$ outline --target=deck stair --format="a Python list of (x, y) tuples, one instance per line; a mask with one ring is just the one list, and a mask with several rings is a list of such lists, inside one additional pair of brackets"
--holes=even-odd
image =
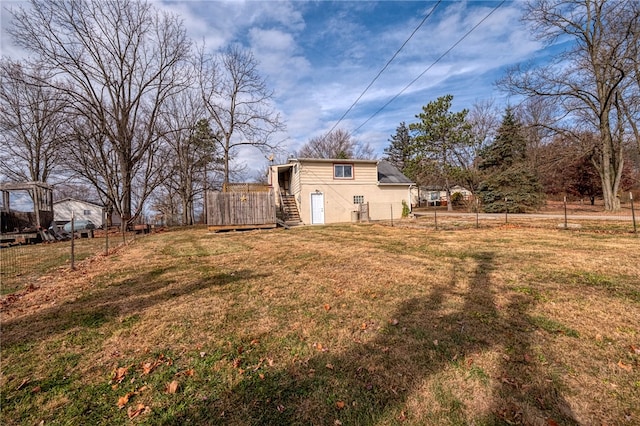
[(281, 219), (286, 225), (290, 226), (301, 225), (302, 223), (297, 205), (295, 199), (294, 195), (285, 194), (281, 194)]

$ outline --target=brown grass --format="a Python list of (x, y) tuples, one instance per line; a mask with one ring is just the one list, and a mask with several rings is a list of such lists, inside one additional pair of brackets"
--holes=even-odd
[[(150, 424), (384, 424), (640, 424), (640, 253), (636, 236), (539, 229), (514, 225), (500, 228), (441, 231), (372, 225), (354, 225), (211, 234), (201, 229), (166, 233), (145, 238), (109, 257), (99, 256), (83, 262), (78, 270), (39, 278), (37, 289), (12, 302), (2, 313), (2, 420), (4, 424), (63, 423), (125, 424), (138, 403), (148, 408), (132, 421)], [(117, 409), (118, 398), (133, 391), (125, 409)], [(124, 381), (113, 380), (117, 367), (128, 367)], [(166, 393), (166, 385), (175, 380), (180, 384), (176, 393)]]

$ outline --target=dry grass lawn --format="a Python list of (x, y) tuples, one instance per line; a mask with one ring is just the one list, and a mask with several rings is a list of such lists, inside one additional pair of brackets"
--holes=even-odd
[(640, 424), (640, 240), (632, 234), (605, 234), (580, 231), (545, 230), (515, 226), (445, 231), (383, 226), (378, 224), (318, 227), (210, 234), (201, 228), (168, 232), (145, 237), (107, 257), (99, 256), (82, 261), (78, 270), (52, 273), (23, 283), (31, 288), (4, 304), (1, 314), (1, 424), (160, 424), (443, 425), (557, 424), (612, 425)]

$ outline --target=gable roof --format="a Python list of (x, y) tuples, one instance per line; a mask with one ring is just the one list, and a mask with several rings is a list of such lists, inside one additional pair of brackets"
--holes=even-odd
[(382, 184), (407, 185), (414, 184), (414, 183), (389, 162), (385, 160), (378, 161), (377, 171), (378, 169), (378, 183)]

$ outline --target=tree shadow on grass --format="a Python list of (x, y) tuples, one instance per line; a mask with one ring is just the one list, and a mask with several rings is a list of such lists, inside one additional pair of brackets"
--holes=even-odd
[(226, 286), (235, 282), (264, 278), (265, 274), (256, 274), (250, 270), (240, 270), (233, 273), (220, 273), (198, 280), (185, 283), (177, 282), (167, 277), (173, 268), (164, 268), (117, 281), (96, 289), (90, 290), (77, 299), (40, 309), (31, 314), (2, 322), (2, 349), (6, 350), (17, 344), (21, 345), (45, 339), (78, 327), (87, 328), (97, 328), (119, 316), (138, 314), (155, 305), (208, 288)]
[[(492, 252), (472, 254), (477, 265), (467, 290), (460, 286), (455, 273), (451, 283), (436, 285), (428, 297), (411, 298), (401, 303), (393, 315), (394, 320), (375, 331), (377, 337), (362, 343), (355, 333), (353, 344), (346, 351), (337, 353), (319, 351), (308, 359), (295, 362), (279, 369), (269, 369), (263, 372), (247, 370), (235, 387), (213, 400), (203, 401), (175, 413), (171, 419), (165, 418), (165, 423), (284, 425), (355, 425), (396, 424), (406, 421), (411, 424), (467, 424), (471, 419), (478, 424), (545, 424), (551, 419), (559, 424), (576, 424), (556, 383), (545, 380), (544, 373), (529, 359), (531, 324), (527, 322), (527, 311), (533, 302), (516, 293), (502, 307), (496, 303), (495, 289), (489, 278), (494, 267)], [(469, 402), (460, 399), (447, 383), (451, 371), (467, 380), (477, 380), (483, 384), (488, 407), (482, 414), (470, 412), (466, 407)], [(497, 378), (473, 364), (474, 357), (491, 350), (497, 351), (504, 356), (497, 363)], [(409, 397), (425, 392), (425, 385), (430, 396), (423, 404), (434, 404), (423, 408), (421, 413), (412, 413), (408, 406)], [(462, 309), (454, 310), (448, 300), (463, 297)]]

